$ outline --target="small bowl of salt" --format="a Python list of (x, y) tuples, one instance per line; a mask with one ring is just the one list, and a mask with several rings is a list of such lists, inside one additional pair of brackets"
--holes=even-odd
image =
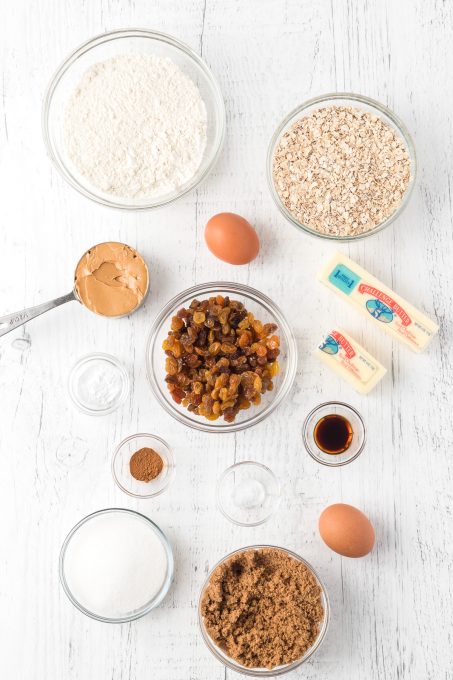
[(75, 405), (84, 413), (91, 415), (108, 415), (120, 407), (127, 398), (130, 388), (130, 382), (128, 373), (119, 361), (111, 355), (102, 353), (93, 353), (79, 359), (70, 372), (68, 385), (70, 397)]
[(266, 466), (260, 463), (252, 461), (244, 461), (233, 465), (224, 471), (217, 484), (217, 505), (222, 514), (230, 521), (239, 526), (257, 526), (267, 521), (278, 507), (280, 500), (280, 484), (273, 472)]

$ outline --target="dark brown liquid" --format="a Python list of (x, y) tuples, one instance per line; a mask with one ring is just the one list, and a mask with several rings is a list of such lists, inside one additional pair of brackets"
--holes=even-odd
[(352, 441), (353, 435), (352, 427), (349, 421), (341, 415), (331, 414), (320, 419), (316, 424), (314, 431), (314, 438), (317, 445), (323, 452), (334, 455), (342, 453), (348, 449)]

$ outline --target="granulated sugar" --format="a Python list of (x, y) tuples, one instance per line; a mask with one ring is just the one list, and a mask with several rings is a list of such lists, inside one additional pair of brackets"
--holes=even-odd
[(126, 198), (155, 198), (177, 189), (193, 177), (201, 164), (207, 140), (207, 111), (197, 86), (175, 63), (168, 58), (142, 54), (124, 54), (93, 65), (88, 69), (68, 103), (65, 119), (65, 142), (68, 154), (79, 172), (96, 188), (106, 193)]
[(369, 112), (346, 106), (329, 106), (314, 111), (301, 118), (284, 133), (275, 150), (273, 162), (273, 179), (276, 190), (284, 206), (298, 222), (320, 233), (333, 236), (356, 236), (374, 229), (394, 213), (402, 201), (410, 180), (410, 159), (404, 140), (384, 120)]
[(90, 517), (73, 535), (67, 547), (64, 560), (64, 574), (67, 585), (72, 595), (82, 606), (95, 615), (107, 618), (119, 618), (131, 615), (151, 601), (161, 590), (166, 578), (168, 569), (168, 558), (163, 542), (146, 521), (137, 515), (117, 510)]

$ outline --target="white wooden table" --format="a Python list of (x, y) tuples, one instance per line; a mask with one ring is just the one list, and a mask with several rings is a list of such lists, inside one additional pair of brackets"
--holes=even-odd
[[(3, 0), (0, 27), (0, 176), (1, 312), (5, 313), (63, 294), (71, 289), (73, 268), (80, 254), (95, 243), (116, 238), (137, 247), (151, 265), (152, 291), (143, 309), (128, 320), (102, 320), (73, 303), (49, 314), (0, 341), (0, 677), (10, 680), (211, 680), (234, 678), (207, 651), (197, 628), (197, 597), (208, 568), (231, 549), (265, 541), (297, 550), (319, 570), (331, 597), (332, 619), (327, 639), (315, 657), (290, 677), (324, 680), (438, 680), (452, 678), (452, 629), (453, 591), (448, 572), (452, 562), (452, 287), (453, 11), (451, 2), (432, 0), (279, 0), (109, 0), (32, 2)], [(78, 195), (52, 170), (41, 136), (41, 101), (51, 73), (75, 46), (102, 31), (131, 26), (153, 28), (173, 34), (201, 53), (220, 81), (227, 108), (227, 140), (221, 160), (206, 183), (171, 207), (151, 213), (129, 214), (103, 208)], [(417, 187), (405, 214), (384, 233), (343, 249), (441, 324), (440, 336), (420, 357), (392, 342), (314, 281), (319, 264), (335, 246), (306, 237), (285, 222), (273, 205), (265, 182), (265, 157), (269, 138), (283, 115), (310, 96), (336, 90), (361, 92), (388, 104), (405, 121), (414, 138), (420, 166)], [(219, 279), (248, 283), (271, 296), (284, 310), (296, 333), (300, 355), (296, 386), (284, 404), (265, 423), (237, 435), (211, 436), (183, 428), (162, 410), (153, 397), (145, 377), (144, 350), (149, 326), (157, 311), (171, 296), (193, 283)], [(65, 533), (87, 513), (108, 506), (131, 507), (151, 516), (169, 535), (176, 554), (176, 576), (171, 592), (159, 610), (133, 624), (110, 626), (87, 619), (71, 606), (58, 584), (58, 555)], [(255, 530), (232, 526), (215, 510), (215, 480), (228, 464), (251, 458), (271, 466), (285, 487), (279, 514)], [(138, 431), (151, 431), (169, 440), (177, 459), (177, 478), (170, 491), (156, 500), (134, 502), (114, 487), (109, 466), (113, 449), (123, 437)], [(338, 470), (319, 467), (302, 449), (301, 426), (306, 413), (316, 404), (329, 398), (348, 401), (362, 412), (369, 430), (366, 451), (355, 463)], [(134, 378), (131, 397), (122, 410), (102, 419), (82, 415), (69, 403), (67, 373), (76, 358), (95, 350), (110, 352), (122, 360)], [(387, 377), (371, 396), (362, 399), (309, 356), (325, 328), (339, 321), (390, 369)], [(366, 560), (348, 560), (330, 552), (318, 537), (317, 518), (324, 507), (340, 500), (365, 510), (375, 525), (378, 544)], [(226, 209), (240, 213), (256, 225), (262, 240), (261, 256), (250, 267), (232, 268), (211, 257), (203, 242), (203, 226), (212, 214)], [(25, 333), (31, 344), (23, 351), (11, 343)]]

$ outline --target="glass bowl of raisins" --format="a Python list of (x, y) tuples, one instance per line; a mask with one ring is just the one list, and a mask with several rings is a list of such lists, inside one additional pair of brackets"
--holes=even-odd
[(181, 423), (196, 429), (209, 432), (232, 432), (242, 430), (260, 422), (274, 411), (291, 389), (297, 371), (297, 347), (293, 333), (281, 311), (270, 298), (253, 288), (235, 283), (213, 282), (189, 288), (170, 300), (157, 316), (150, 331), (146, 353), (147, 374), (154, 394), (164, 409)]

